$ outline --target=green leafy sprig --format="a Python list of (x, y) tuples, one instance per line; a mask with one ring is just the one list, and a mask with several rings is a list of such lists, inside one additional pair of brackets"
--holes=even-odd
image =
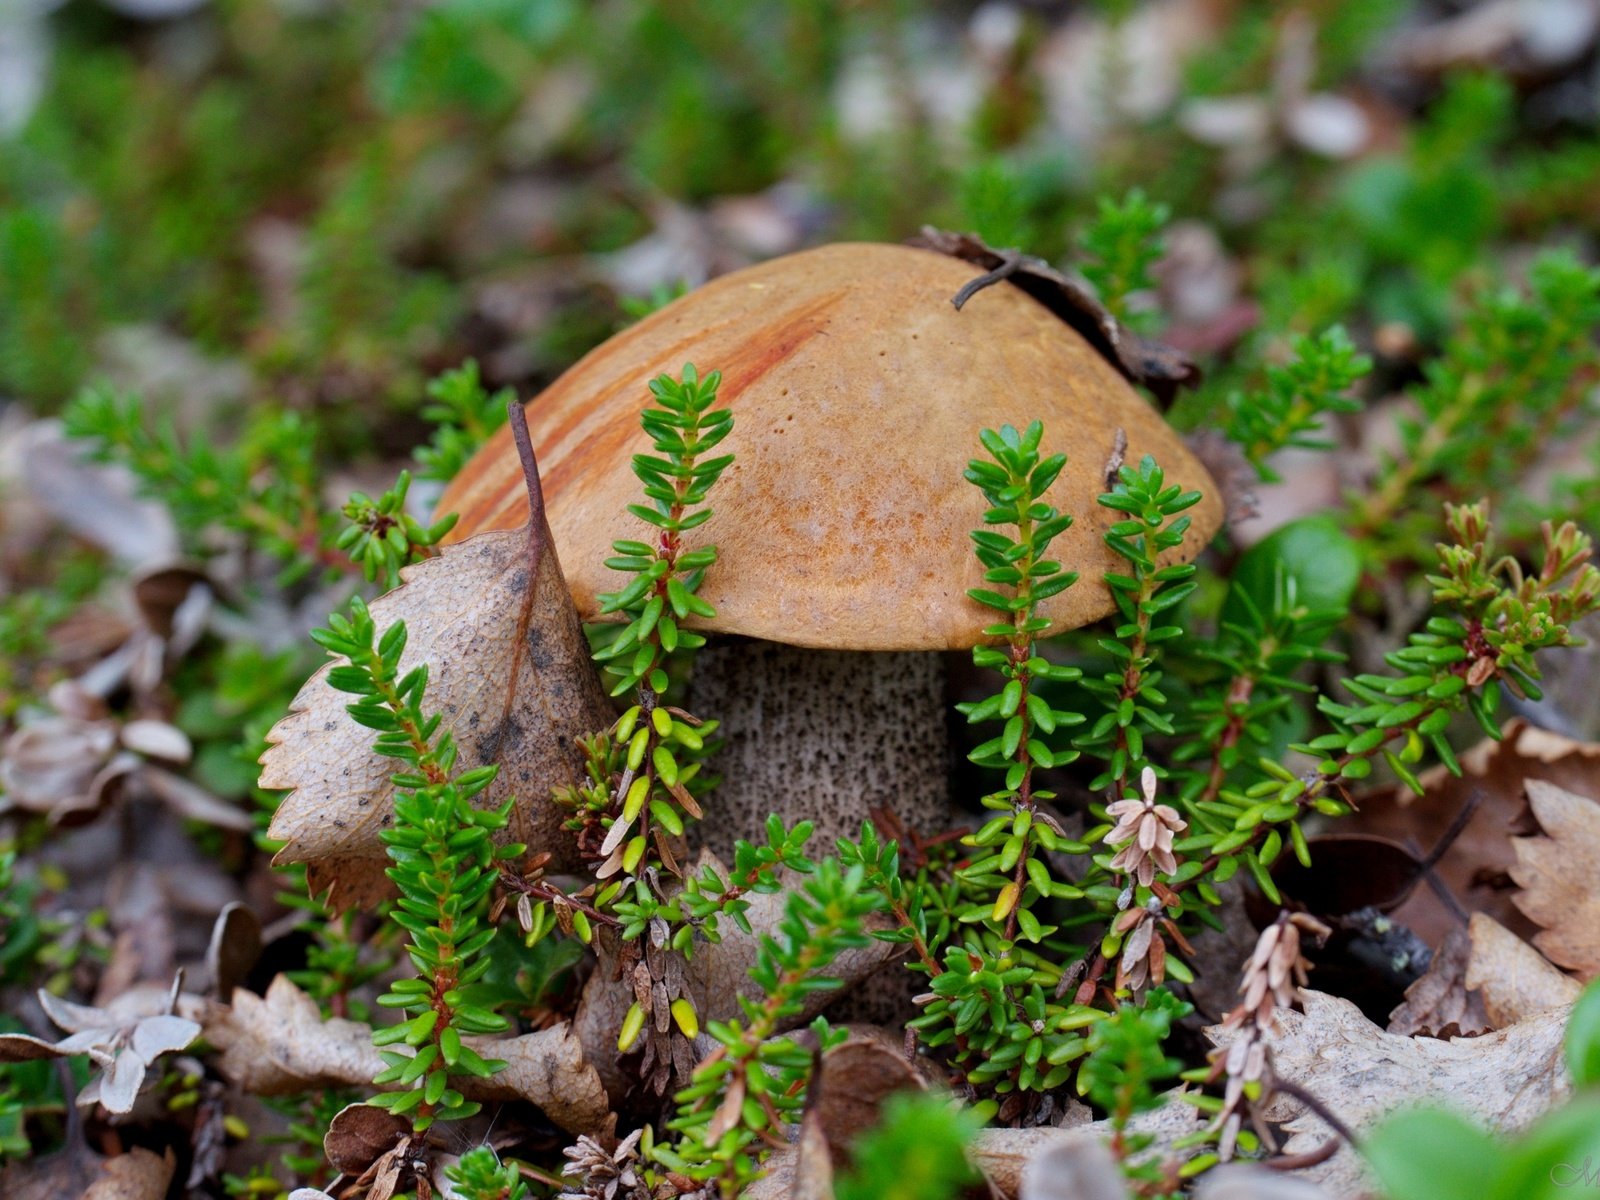
[(227, 530), (284, 563), (284, 581), (296, 580), (319, 567), (353, 571), (350, 563), (330, 545), (335, 523), (320, 503), (314, 454), (317, 434), (298, 413), (282, 410), (259, 415), (238, 442), (224, 448), (197, 434), (182, 438), (170, 418), (147, 419), (145, 404), (138, 396), (98, 386), (82, 390), (62, 413), (67, 436), (86, 442), (93, 461), (122, 463), (133, 473), (141, 494), (157, 499), (171, 512), (189, 552), (203, 557), (216, 549), (207, 535), (214, 530)]
[(927, 888), (910, 889), (898, 882), (895, 846), (879, 847), (869, 827), (859, 847), (843, 851), (869, 869), (868, 877), (886, 900), (900, 927), (891, 939), (910, 942), (918, 957), (912, 967), (931, 976), (922, 1014), (909, 1023), (928, 1047), (946, 1049), (971, 1083), (999, 1094), (1050, 1090), (1066, 1080), (1084, 1047), (1082, 1029), (1102, 1014), (1052, 997), (1061, 968), (1042, 952), (1059, 929), (1042, 914), (1052, 901), (1082, 899), (1081, 889), (1052, 877), (1045, 853), (1087, 853), (1089, 846), (1072, 841), (1039, 804), (1054, 794), (1033, 787), (1033, 770), (1073, 762), (1076, 750), (1050, 748), (1043, 738), (1082, 723), (1082, 715), (1056, 708), (1035, 688), (1038, 681), (1071, 682), (1081, 675), (1040, 655), (1037, 640), (1050, 626), (1038, 610), (1041, 602), (1072, 585), (1076, 576), (1045, 556), (1050, 544), (1073, 520), (1041, 499), (1067, 462), (1064, 455), (1041, 456), (1042, 425), (1035, 421), (1022, 433), (1009, 426), (979, 435), (991, 458), (970, 461), (965, 475), (987, 499), (986, 525), (1011, 527), (1015, 535), (990, 528), (971, 534), (987, 585), (968, 594), (1004, 617), (983, 631), (999, 644), (974, 648), (974, 664), (1000, 672), (1006, 683), (995, 696), (959, 707), (970, 722), (1001, 722), (1001, 732), (971, 752), (973, 762), (1004, 772), (1003, 787), (982, 800), (996, 815), (963, 841), (977, 850), (973, 860), (955, 872), (950, 921), (930, 927)]
[(1450, 541), (1438, 545), (1439, 572), (1429, 576), (1440, 611), (1385, 660), (1392, 674), (1362, 674), (1344, 682), (1356, 701), (1347, 705), (1322, 696), (1317, 707), (1335, 728), (1295, 748), (1317, 757), (1316, 768), (1299, 776), (1267, 757), (1256, 762), (1262, 777), (1242, 790), (1223, 786), (1215, 798), (1192, 806), (1198, 828), (1179, 848), (1206, 861), (1187, 863), (1178, 881), (1197, 881), (1208, 902), (1218, 902), (1211, 884), (1225, 880), (1240, 865), (1247, 866), (1270, 899), (1278, 895), (1267, 868), (1283, 849), (1285, 833), (1302, 862), (1310, 858), (1298, 820), (1311, 810), (1337, 816), (1349, 811), (1348, 787), (1368, 778), (1377, 763), (1383, 763), (1420, 795), (1417, 766), (1429, 750), (1453, 773), (1461, 770), (1445, 733), (1457, 714), (1470, 711), (1490, 737), (1500, 736), (1495, 716), (1502, 686), (1529, 697), (1539, 696), (1537, 652), (1574, 643), (1571, 624), (1600, 606), (1600, 572), (1590, 563), (1592, 541), (1571, 526), (1543, 529), (1544, 553), (1538, 571), (1527, 575), (1515, 559), (1496, 554), (1486, 504), (1447, 507), (1446, 528)]
[(720, 1045), (696, 1069), (691, 1084), (676, 1095), (677, 1113), (667, 1124), (678, 1140), (652, 1147), (652, 1156), (668, 1169), (715, 1186), (725, 1200), (732, 1200), (760, 1175), (762, 1159), (786, 1145), (784, 1128), (799, 1118), (815, 1055), (842, 1041), (844, 1030), (832, 1030), (821, 1017), (811, 1025), (819, 1050), (804, 1048), (791, 1039), (775, 1037), (782, 1023), (800, 1014), (810, 994), (839, 987), (841, 982), (824, 974), (841, 953), (871, 944), (863, 920), (882, 906), (878, 895), (865, 887), (861, 868), (841, 869), (836, 860), (823, 859), (801, 885), (788, 893), (784, 917), (774, 936), (762, 939), (757, 962), (749, 973), (760, 989), (760, 999), (739, 996), (744, 1019), (711, 1023), (707, 1028)]
[(426, 527), (407, 511), (407, 498), (411, 481), (410, 473), (402, 470), (395, 485), (375, 501), (362, 492), (352, 493), (342, 512), (349, 524), (338, 536), (335, 544), (359, 566), (370, 583), (382, 580), (389, 589), (399, 585), (401, 568), (434, 555), (438, 544), (457, 522), (458, 514), (449, 514)]
[(980, 701), (957, 706), (970, 723), (1002, 722), (1001, 733), (976, 747), (968, 757), (976, 764), (1005, 772), (1003, 789), (984, 798), (983, 805), (1005, 814), (989, 820), (973, 838), (974, 845), (998, 848), (970, 865), (963, 874), (976, 884), (982, 876), (1010, 874), (999, 886), (990, 920), (1003, 923), (1006, 940), (1014, 938), (1020, 925), (1034, 941), (1041, 935), (1027, 903), (1040, 893), (1029, 877), (1029, 863), (1037, 849), (1055, 849), (1056, 839), (1048, 824), (1035, 821), (1036, 800), (1053, 798), (1053, 792), (1034, 793), (1034, 768), (1064, 765), (1078, 757), (1074, 751), (1053, 751), (1041, 737), (1083, 722), (1082, 715), (1054, 708), (1034, 687), (1036, 680), (1068, 682), (1079, 678), (1079, 669), (1054, 664), (1037, 653), (1036, 639), (1049, 628), (1050, 621), (1038, 613), (1039, 604), (1076, 583), (1077, 574), (1044, 557), (1052, 541), (1072, 524), (1072, 515), (1062, 514), (1041, 499), (1067, 463), (1064, 453), (1040, 459), (1041, 423), (1033, 422), (1022, 434), (1009, 425), (996, 432), (984, 429), (979, 438), (994, 460), (971, 459), (964, 477), (979, 488), (990, 506), (984, 517), (986, 525), (1014, 527), (1015, 538), (995, 528), (971, 533), (987, 586), (968, 591), (971, 598), (1003, 615), (1003, 619), (985, 628), (983, 636), (1001, 641), (1001, 646), (979, 646), (972, 651), (975, 666), (998, 671), (1007, 680), (999, 693)]
[(937, 1092), (901, 1092), (890, 1096), (884, 1103), (878, 1123), (851, 1146), (851, 1169), (835, 1179), (834, 1193), (838, 1200), (953, 1200), (980, 1179), (967, 1157), (966, 1148), (976, 1135), (981, 1124), (972, 1110)]
[(658, 696), (666, 691), (668, 680), (662, 665), (664, 657), (678, 649), (694, 649), (704, 644), (704, 637), (679, 627), (688, 617), (712, 618), (716, 610), (696, 595), (705, 572), (717, 559), (715, 546), (685, 550), (682, 535), (709, 521), (713, 511), (704, 505), (710, 490), (733, 460), (733, 455), (705, 458), (732, 430), (733, 416), (729, 409), (713, 409), (722, 376), (714, 371), (701, 380), (692, 364), (686, 364), (680, 381), (663, 374), (649, 384), (657, 405), (641, 413), (641, 422), (657, 453), (634, 455), (633, 466), (650, 504), (630, 504), (627, 511), (658, 530), (654, 544), (631, 540), (617, 541), (607, 567), (636, 576), (621, 590), (599, 596), (601, 613), (621, 612), (630, 619), (620, 635), (598, 657), (617, 678), (612, 695), (645, 687)]
[(1342, 656), (1324, 645), (1331, 631), (1343, 617), (1345, 609), (1314, 609), (1300, 603), (1296, 578), (1279, 569), (1273, 577), (1271, 594), (1265, 606), (1253, 599), (1248, 589), (1234, 585), (1216, 638), (1197, 647), (1194, 655), (1214, 672), (1188, 701), (1187, 709), (1176, 722), (1182, 740), (1170, 755), (1173, 765), (1200, 762), (1201, 767), (1177, 769), (1184, 806), (1205, 826), (1204, 806), (1215, 800), (1223, 785), (1243, 767), (1252, 766), (1272, 740), (1271, 723), (1289, 710), (1298, 696), (1315, 692), (1314, 686), (1298, 677), (1308, 664), (1338, 662)]
[(1265, 481), (1280, 478), (1268, 464), (1268, 458), (1285, 447), (1328, 449), (1332, 443), (1318, 435), (1327, 414), (1358, 412), (1362, 403), (1346, 394), (1371, 371), (1372, 359), (1358, 351), (1342, 326), (1335, 326), (1316, 336), (1300, 335), (1292, 341), (1292, 356), (1286, 364), (1266, 367), (1266, 387), (1258, 391), (1232, 394), (1228, 399), (1227, 434)]
[(1140, 1194), (1165, 1194), (1178, 1190), (1179, 1178), (1167, 1176), (1167, 1163), (1135, 1158), (1153, 1144), (1156, 1135), (1130, 1132), (1130, 1121), (1136, 1114), (1156, 1107), (1162, 1101), (1156, 1086), (1179, 1074), (1184, 1063), (1166, 1053), (1164, 1046), (1174, 1023), (1193, 1011), (1193, 1005), (1179, 999), (1170, 992), (1159, 988), (1150, 990), (1141, 1004), (1124, 1004), (1089, 1029), (1087, 1054), (1078, 1080), (1092, 1103), (1107, 1113), (1112, 1130), (1110, 1147), (1131, 1182), (1139, 1182), (1157, 1190)]
[(1103, 196), (1098, 200), (1096, 217), (1085, 229), (1078, 240), (1086, 258), (1078, 268), (1094, 287), (1103, 305), (1117, 321), (1138, 332), (1148, 331), (1154, 315), (1133, 306), (1133, 298), (1154, 288), (1153, 268), (1165, 252), (1160, 233), (1171, 215), (1168, 206), (1149, 200), (1141, 189), (1133, 189), (1119, 202)]
[(472, 456), (506, 420), (507, 408), (516, 399), (512, 388), (502, 388), (492, 393), (482, 384), (477, 360), (469, 359), (459, 367), (443, 372), (427, 384), (426, 395), (431, 402), (423, 407), (422, 416), (436, 426), (430, 444), (417, 449), (415, 456), (420, 468), (418, 474), (423, 479), (446, 483), (454, 479)]
[(1098, 645), (1116, 662), (1102, 677), (1085, 679), (1082, 686), (1103, 703), (1104, 711), (1074, 743), (1084, 753), (1103, 759), (1107, 767), (1089, 783), (1092, 790), (1106, 789), (1115, 801), (1133, 795), (1133, 783), (1148, 760), (1145, 743), (1149, 735), (1170, 736), (1174, 731), (1157, 664), (1163, 645), (1182, 635), (1182, 627), (1171, 614), (1196, 589), (1194, 564), (1158, 565), (1158, 558), (1181, 544), (1192, 522), (1181, 514), (1199, 501), (1201, 493), (1167, 483), (1161, 467), (1148, 454), (1137, 467), (1122, 466), (1114, 489), (1098, 499), (1101, 506), (1127, 515), (1108, 529), (1104, 542), (1129, 565), (1129, 573), (1106, 572), (1105, 579), (1121, 618), (1109, 637), (1101, 638)]
[(684, 818), (702, 815), (691, 790), (716, 722), (700, 720), (661, 701), (671, 683), (665, 665), (667, 656), (703, 646), (704, 636), (681, 626), (683, 620), (714, 617), (716, 611), (695, 593), (718, 555), (714, 544), (687, 549), (682, 536), (709, 521), (713, 510), (704, 504), (711, 489), (732, 460), (732, 455), (706, 457), (732, 430), (731, 411), (714, 408), (721, 376), (715, 371), (702, 378), (690, 363), (678, 381), (665, 374), (650, 383), (656, 405), (643, 411), (640, 420), (657, 453), (634, 455), (633, 465), (649, 504), (631, 504), (628, 511), (657, 530), (654, 542), (618, 540), (607, 566), (634, 576), (620, 591), (600, 595), (600, 611), (629, 617), (619, 634), (594, 655), (615, 677), (612, 695), (635, 691), (637, 699), (593, 751), (607, 757), (590, 768), (591, 779), (618, 779), (598, 826), (604, 830), (598, 878), (635, 876), (653, 840), (659, 855), (672, 859), (663, 839), (684, 834)]
[(1543, 253), (1529, 268), (1526, 292), (1506, 287), (1481, 294), (1440, 354), (1426, 365), (1424, 382), (1410, 393), (1418, 413), (1400, 423), (1402, 448), (1383, 462), (1373, 489), (1353, 502), (1356, 528), (1389, 557), (1434, 535), (1436, 504), (1426, 492), (1441, 488), (1446, 499), (1458, 500), (1488, 494), (1512, 494), (1541, 449), (1570, 432), (1574, 424), (1592, 412), (1592, 392), (1600, 371), (1600, 351), (1592, 335), (1600, 319), (1600, 270), (1584, 266), (1565, 253)]
[[(1588, 564), (1592, 543), (1571, 525), (1543, 531), (1545, 549), (1538, 572), (1525, 574), (1516, 559), (1496, 554), (1485, 504), (1448, 508), (1445, 522), (1451, 541), (1437, 547), (1440, 571), (1430, 577), (1441, 612), (1385, 659), (1394, 674), (1358, 676), (1345, 682), (1358, 703), (1340, 705), (1324, 695), (1317, 705), (1334, 730), (1292, 748), (1316, 757), (1316, 767), (1298, 775), (1268, 755), (1240, 767), (1247, 780), (1204, 789), (1194, 800), (1180, 799), (1192, 828), (1173, 846), (1181, 861), (1145, 904), (1120, 908), (1086, 967), (1078, 997), (1089, 995), (1136, 930), (1150, 922), (1137, 915), (1145, 910), (1172, 936), (1193, 912), (1186, 894), (1193, 890), (1208, 907), (1222, 904), (1218, 886), (1246, 868), (1270, 901), (1281, 899), (1269, 869), (1287, 847), (1307, 866), (1311, 855), (1300, 822), (1313, 812), (1336, 817), (1352, 811), (1348, 792), (1383, 762), (1420, 794), (1417, 766), (1429, 749), (1453, 772), (1461, 769), (1444, 734), (1457, 713), (1472, 711), (1490, 736), (1500, 736), (1493, 718), (1502, 685), (1532, 697), (1538, 695), (1536, 653), (1574, 642), (1570, 624), (1600, 606), (1600, 572)], [(1187, 980), (1189, 970), (1176, 958), (1165, 960), (1168, 973)], [(1091, 874), (1083, 890), (1098, 903), (1107, 898)], [(1103, 855), (1096, 858), (1096, 872), (1109, 870)]]
[(336, 614), (312, 637), (327, 650), (349, 661), (329, 671), (328, 685), (359, 698), (346, 709), (354, 720), (377, 733), (374, 752), (397, 760), (394, 825), (380, 833), (393, 864), (386, 872), (401, 892), (391, 917), (409, 936), (407, 951), (417, 975), (396, 981), (377, 1003), (400, 1010), (406, 1019), (373, 1034), (387, 1067), (373, 1083), (400, 1088), (370, 1102), (410, 1117), (419, 1132), (437, 1120), (457, 1120), (473, 1115), (480, 1105), (464, 1098), (452, 1077), (488, 1078), (505, 1065), (482, 1057), (463, 1038), (505, 1031), (509, 1022), (477, 999), (477, 985), (491, 964), (485, 951), (496, 934), (484, 917), (498, 875), (495, 863), (521, 856), (525, 846), (495, 846), (492, 835), (507, 824), (513, 801), (482, 811), (471, 802), (491, 785), (499, 768), (491, 765), (457, 773), (455, 743), (449, 731), (439, 732), (440, 717), (423, 712), (428, 670), (421, 665), (400, 676), (399, 663), (407, 638), (403, 622), (380, 635), (363, 601), (355, 599), (348, 618)]
[(528, 1188), (514, 1164), (502, 1163), (490, 1147), (482, 1145), (468, 1151), (445, 1173), (461, 1200), (526, 1200)]

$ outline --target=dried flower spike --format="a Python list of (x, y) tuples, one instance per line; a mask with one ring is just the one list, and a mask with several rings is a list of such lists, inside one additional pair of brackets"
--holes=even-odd
[(1141, 774), (1142, 799), (1129, 798), (1117, 801), (1108, 806), (1108, 814), (1118, 822), (1104, 839), (1107, 844), (1121, 847), (1110, 863), (1110, 869), (1135, 875), (1141, 886), (1150, 887), (1157, 870), (1169, 875), (1178, 870), (1173, 848), (1175, 836), (1187, 829), (1187, 824), (1173, 807), (1155, 802), (1157, 780), (1153, 768), (1146, 766)]

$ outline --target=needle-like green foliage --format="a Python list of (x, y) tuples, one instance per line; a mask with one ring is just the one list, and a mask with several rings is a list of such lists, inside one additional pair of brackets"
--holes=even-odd
[(406, 932), (415, 976), (396, 980), (377, 1003), (403, 1012), (405, 1019), (373, 1034), (387, 1067), (373, 1082), (396, 1087), (371, 1102), (410, 1116), (419, 1132), (438, 1120), (460, 1120), (475, 1113), (480, 1105), (464, 1098), (453, 1078), (490, 1076), (506, 1064), (482, 1056), (465, 1038), (504, 1032), (509, 1022), (477, 1000), (478, 984), (491, 964), (485, 952), (496, 930), (484, 920), (499, 862), (518, 858), (526, 849), (519, 845), (496, 846), (491, 835), (506, 826), (513, 800), (482, 810), (471, 802), (492, 784), (499, 768), (492, 765), (458, 773), (454, 740), (423, 708), (428, 670), (422, 665), (400, 675), (399, 664), (406, 642), (405, 625), (396, 623), (380, 636), (365, 605), (357, 598), (348, 618), (336, 615), (312, 636), (328, 651), (349, 661), (329, 671), (328, 685), (358, 697), (347, 709), (356, 722), (376, 731), (375, 752), (396, 759), (394, 823), (380, 833), (393, 864), (387, 872), (401, 894), (390, 918)]

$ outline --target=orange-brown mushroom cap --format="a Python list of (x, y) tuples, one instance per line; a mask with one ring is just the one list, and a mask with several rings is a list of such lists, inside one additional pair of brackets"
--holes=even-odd
[[(1083, 337), (1031, 297), (1007, 283), (988, 287), (956, 311), (950, 297), (979, 272), (969, 264), (928, 250), (877, 244), (834, 244), (723, 275), (592, 350), (526, 407), (555, 542), (581, 615), (595, 617), (598, 593), (619, 589), (626, 577), (603, 566), (613, 540), (649, 536), (624, 507), (641, 496), (630, 456), (652, 449), (639, 424), (651, 378), (689, 364), (723, 373), (719, 405), (732, 408), (735, 426), (720, 449), (736, 459), (709, 496), (714, 517), (689, 536), (715, 543), (720, 555), (699, 593), (719, 612), (707, 629), (802, 646), (862, 650), (958, 649), (976, 644), (993, 615), (965, 595), (982, 580), (968, 532), (981, 526), (986, 502), (962, 474), (984, 428), (1044, 422), (1044, 453), (1067, 452), (1068, 465), (1044, 498), (1076, 518), (1049, 553), (1082, 578), (1041, 606), (1056, 630), (1088, 624), (1114, 609), (1101, 575), (1126, 567), (1101, 540), (1117, 515), (1097, 505), (1119, 428), (1127, 435), (1126, 462), (1153, 454), (1171, 481), (1204, 493), (1176, 559), (1193, 559), (1217, 530), (1223, 511), (1216, 486), (1173, 429)], [(516, 451), (504, 429), (462, 470), (440, 499), (439, 511), (461, 513), (451, 540), (524, 522), (527, 502)]]

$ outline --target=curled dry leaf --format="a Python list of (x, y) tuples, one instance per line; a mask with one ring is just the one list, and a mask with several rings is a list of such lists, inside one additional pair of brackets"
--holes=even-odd
[[(1340, 833), (1365, 833), (1390, 838), (1425, 854), (1476, 792), (1480, 805), (1434, 871), (1467, 911), (1487, 913), (1519, 937), (1530, 940), (1539, 928), (1513, 902), (1512, 868), (1518, 863), (1511, 839), (1527, 831), (1524, 783), (1535, 778), (1580, 791), (1593, 785), (1594, 774), (1600, 767), (1600, 745), (1577, 741), (1518, 721), (1508, 722), (1501, 741), (1484, 740), (1460, 756), (1463, 775), (1457, 778), (1440, 766), (1419, 777), (1426, 791), (1422, 798), (1392, 787), (1370, 791), (1360, 798), (1358, 813), (1340, 822)], [(1418, 886), (1404, 904), (1388, 914), (1436, 948), (1459, 922), (1427, 886)]]
[(1473, 914), (1469, 928), (1471, 951), (1464, 981), (1465, 988), (1480, 992), (1486, 1014), (1493, 1028), (1503, 1028), (1542, 1011), (1570, 1008), (1582, 990), (1578, 981), (1554, 967), (1538, 951), (1484, 914)]
[(78, 1094), (76, 1102), (81, 1105), (99, 1103), (112, 1113), (125, 1114), (131, 1111), (149, 1068), (162, 1055), (185, 1048), (202, 1032), (199, 1023), (173, 1014), (182, 975), (168, 992), (157, 993), (152, 989), (129, 990), (103, 1008), (71, 1003), (41, 990), (37, 996), (48, 1017), (68, 1035), (55, 1044), (26, 1034), (0, 1033), (0, 1063), (88, 1055), (98, 1073)]
[[(1524, 1128), (1571, 1092), (1562, 1057), (1566, 1010), (1547, 1010), (1507, 1028), (1468, 1039), (1406, 1038), (1382, 1031), (1348, 1001), (1311, 990), (1302, 991), (1304, 1012), (1280, 1011), (1277, 1030), (1268, 1037), (1277, 1076), (1306, 1090), (1359, 1135), (1393, 1109), (1445, 1097), (1477, 1122), (1504, 1132)], [(1282, 1152), (1292, 1156), (1319, 1150), (1335, 1133), (1298, 1101), (1281, 1093), (1269, 1108), (1268, 1117), (1283, 1122), (1288, 1137)], [(1343, 1144), (1328, 1160), (1303, 1170), (1302, 1175), (1337, 1196), (1357, 1196), (1372, 1191), (1354, 1148)], [(1228, 1045), (1236, 1035), (1215, 1026), (1206, 1032), (1217, 1045)]]
[(1425, 76), (1439, 75), (1453, 69), (1492, 67), (1517, 78), (1539, 78), (1582, 57), (1600, 32), (1600, 13), (1589, 3), (1529, 3), (1524, 0), (1487, 0), (1437, 21), (1407, 30), (1393, 40), (1387, 51), (1403, 69)]
[(213, 988), (219, 1000), (227, 1003), (235, 987), (241, 984), (259, 957), (262, 949), (262, 929), (260, 921), (252, 909), (239, 901), (227, 905), (218, 916), (213, 926), (206, 957)]
[(359, 1176), (379, 1158), (412, 1133), (412, 1126), (407, 1118), (362, 1102), (347, 1106), (335, 1115), (323, 1140), (324, 1153), (335, 1170), (348, 1175)]
[[(552, 853), (552, 870), (577, 866), (572, 838), (560, 828), (564, 814), (549, 798), (554, 787), (579, 783), (583, 767), (575, 739), (608, 726), (615, 714), (604, 696), (549, 531), (530, 450), (523, 459), (532, 515), (522, 529), (481, 534), (401, 572), (404, 583), (370, 606), (380, 631), (404, 620), (410, 632), (400, 671), (428, 663), (430, 673), (425, 705), (455, 737), (462, 771), (493, 763), (501, 768), (494, 795), (517, 798), (503, 839)], [(259, 785), (291, 791), (276, 812), (268, 835), (285, 843), (276, 863), (306, 863), (312, 893), (328, 890), (335, 908), (372, 904), (392, 893), (378, 832), (392, 821), (394, 760), (373, 753), (373, 732), (354, 723), (345, 710), (350, 698), (327, 685), (328, 664), (308, 681), (269, 736)]]
[(1516, 862), (1510, 872), (1520, 889), (1514, 899), (1519, 909), (1542, 929), (1533, 938), (1534, 945), (1553, 962), (1576, 972), (1585, 982), (1600, 975), (1600, 894), (1595, 891), (1595, 881), (1600, 878), (1600, 804), (1589, 798), (1542, 781), (1530, 780), (1527, 785), (1528, 799), (1543, 835), (1514, 839)]
[(843, 1162), (846, 1149), (861, 1133), (877, 1124), (884, 1101), (899, 1091), (926, 1091), (931, 1083), (923, 1071), (927, 1064), (906, 1055), (904, 1035), (876, 1026), (852, 1026), (845, 1041), (824, 1053), (808, 1102), (808, 1120), (813, 1118), (836, 1162)]
[(3, 807), (47, 814), (83, 803), (82, 798), (99, 789), (96, 777), (117, 746), (117, 731), (113, 722), (84, 720), (63, 716), (50, 716), (22, 724), (0, 747), (0, 788), (4, 791)]
[(115, 721), (51, 714), (25, 723), (0, 745), (0, 811), (15, 808), (46, 814), (55, 824), (74, 825), (90, 819), (120, 794), (143, 791), (166, 804), (179, 815), (224, 829), (247, 832), (255, 828), (250, 814), (222, 801), (190, 781), (147, 760), (178, 762), (187, 760), (191, 749), (187, 737), (174, 726), (155, 720), (133, 720), (119, 727)]
[[(205, 1037), (221, 1049), (220, 1070), (227, 1079), (249, 1091), (265, 1095), (283, 1094), (318, 1085), (365, 1087), (384, 1067), (367, 1024), (339, 1018), (323, 1019), (317, 1003), (286, 977), (277, 976), (263, 998), (240, 988), (234, 992), (232, 1006), (212, 1005), (205, 1015)], [(481, 1100), (522, 1100), (540, 1107), (561, 1129), (588, 1134), (608, 1126), (610, 1107), (598, 1075), (585, 1060), (578, 1040), (565, 1023), (537, 1032), (504, 1039), (464, 1039), (486, 1057), (507, 1061), (506, 1069), (487, 1079), (460, 1078), (458, 1084), (469, 1098)]]

